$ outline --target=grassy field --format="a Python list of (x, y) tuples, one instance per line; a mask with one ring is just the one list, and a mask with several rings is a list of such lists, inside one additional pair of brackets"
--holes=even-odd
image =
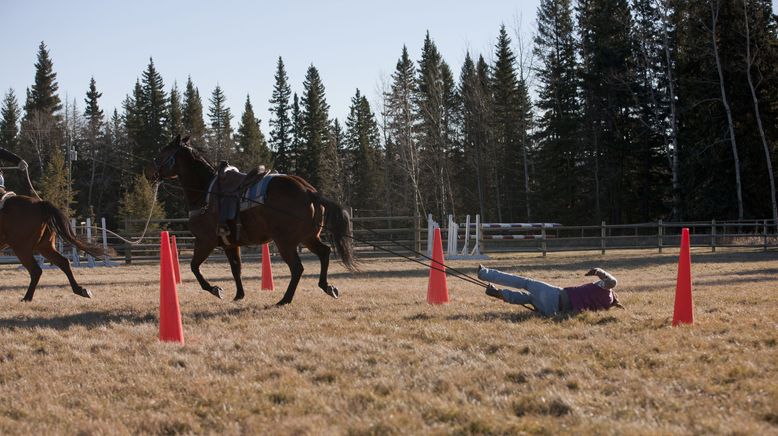
[[(259, 291), (259, 264), (246, 265), (247, 298), (244, 302), (220, 301), (200, 290), (187, 268), (179, 291), (186, 346), (158, 342), (158, 268), (153, 265), (75, 270), (78, 280), (96, 295), (91, 301), (71, 294), (63, 273), (46, 269), (33, 303), (20, 303), (28, 280), (26, 272), (5, 265), (0, 272), (0, 434), (204, 433), (343, 434), (513, 434), (517, 433), (680, 434), (778, 434), (778, 252), (692, 252), (696, 325), (671, 328), (677, 253), (633, 252), (598, 254), (505, 255), (483, 262), (491, 267), (524, 274), (563, 286), (584, 283), (587, 269), (601, 265), (619, 278), (619, 296), (628, 309), (549, 319), (484, 296), (482, 289), (449, 276), (450, 304), (432, 307), (426, 304), (428, 269), (403, 260), (365, 260), (360, 273), (350, 274), (334, 262), (330, 279), (342, 290), (341, 300), (333, 300), (315, 287), (319, 264), (306, 261), (306, 272), (292, 306), (274, 308), (289, 277), (286, 267), (274, 258), (275, 292)], [(205, 264), (204, 273), (232, 296), (235, 290), (226, 264)], [(473, 275), (477, 262), (455, 261), (449, 265)]]

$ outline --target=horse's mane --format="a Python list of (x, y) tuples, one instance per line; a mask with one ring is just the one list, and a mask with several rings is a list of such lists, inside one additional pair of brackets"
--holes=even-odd
[(208, 167), (210, 171), (215, 172), (215, 166), (209, 161), (205, 155), (204, 151), (203, 151), (191, 146), (184, 147), (189, 150), (191, 155), (194, 160), (199, 162), (203, 164)]

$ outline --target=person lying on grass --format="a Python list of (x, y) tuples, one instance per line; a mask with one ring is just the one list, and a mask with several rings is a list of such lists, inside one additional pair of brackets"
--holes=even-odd
[(514, 288), (521, 289), (517, 291), (506, 289), (497, 289), (490, 282), (486, 287), (486, 295), (499, 299), (512, 304), (530, 304), (544, 316), (553, 316), (558, 313), (574, 313), (586, 310), (607, 310), (614, 306), (624, 309), (613, 290), (617, 284), (616, 278), (607, 272), (599, 268), (593, 268), (587, 272), (585, 276), (597, 276), (600, 280), (595, 282), (573, 287), (562, 288), (539, 281), (517, 275), (506, 273), (479, 265), (477, 274), (479, 279)]

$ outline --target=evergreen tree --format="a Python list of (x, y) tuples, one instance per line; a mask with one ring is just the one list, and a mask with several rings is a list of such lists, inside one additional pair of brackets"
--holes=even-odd
[(123, 103), (124, 117), (124, 126), (127, 142), (125, 151), (126, 155), (126, 164), (134, 170), (139, 168), (141, 160), (138, 157), (140, 147), (144, 139), (145, 118), (144, 115), (144, 98), (143, 89), (140, 80), (136, 80), (132, 96), (127, 96)]
[(345, 173), (350, 175), (349, 185), (352, 186), (349, 204), (356, 209), (376, 210), (381, 208), (383, 204), (383, 186), (382, 151), (380, 145), (380, 134), (376, 120), (368, 101), (358, 90), (352, 99), (348, 117), (346, 121), (345, 148), (347, 150), (348, 162), (345, 166)]
[(170, 92), (167, 120), (168, 122), (167, 131), (173, 137), (180, 134), (185, 135), (184, 128), (181, 98), (176, 82), (174, 82)]
[(520, 221), (527, 216), (522, 212), (526, 207), (526, 202), (522, 193), (524, 189), (524, 156), (521, 140), (527, 130), (525, 115), (529, 109), (523, 96), (516, 70), (516, 59), (511, 47), (511, 41), (503, 24), (500, 29), (495, 50), (495, 61), (492, 71), (492, 82), (491, 86), (494, 106), (494, 129), (497, 155), (500, 165), (497, 183), (497, 216), (500, 221)]
[(143, 99), (141, 105), (144, 125), (141, 137), (143, 142), (139, 143), (139, 156), (144, 159), (152, 159), (160, 149), (169, 143), (169, 135), (166, 128), (168, 121), (168, 100), (164, 90), (163, 80), (156, 68), (152, 58), (143, 74), (141, 82), (143, 93)]
[(232, 157), (234, 151), (233, 132), (231, 125), (232, 115), (229, 108), (226, 104), (226, 97), (218, 83), (209, 101), (209, 118), (210, 124), (208, 132), (208, 144), (209, 156), (214, 162), (225, 161), (229, 161)]
[(591, 222), (606, 221), (610, 223), (637, 221), (636, 212), (640, 211), (633, 191), (626, 185), (639, 178), (631, 172), (641, 165), (635, 152), (634, 119), (630, 116), (634, 111), (634, 98), (631, 88), (635, 84), (632, 45), (629, 37), (631, 30), (631, 16), (626, 0), (583, 0), (578, 3), (578, 28), (580, 35), (580, 74), (584, 104), (583, 109), (584, 123), (588, 128), (580, 135), (585, 141), (585, 148), (588, 158), (586, 163), (589, 179), (581, 184), (589, 189), (588, 195), (593, 211), (587, 214)]
[[(118, 213), (119, 218), (126, 224), (124, 231), (134, 234), (138, 234), (143, 231), (147, 218), (151, 212), (151, 220), (160, 220), (165, 218), (165, 206), (160, 201), (154, 198), (154, 189), (148, 181), (141, 174), (132, 179), (131, 189), (124, 193)], [(159, 224), (155, 224), (151, 223), (148, 230), (151, 231), (160, 229)], [(137, 222), (127, 222), (133, 220)], [(151, 204), (152, 210), (149, 210)]]
[(91, 78), (88, 90), (86, 94), (84, 115), (86, 122), (83, 137), (86, 144), (85, 151), (88, 157), (89, 175), (87, 186), (81, 186), (84, 180), (78, 177), (76, 184), (79, 191), (83, 193), (86, 191), (86, 199), (82, 198), (79, 205), (81, 215), (88, 214), (94, 211), (93, 195), (97, 173), (98, 161), (105, 158), (101, 156), (102, 140), (102, 131), (104, 120), (104, 115), (103, 111), (99, 106), (98, 100), (103, 94), (97, 91), (95, 79)]
[(68, 216), (73, 216), (73, 212), (71, 208), (74, 193), (69, 183), (68, 170), (66, 166), (65, 159), (61, 151), (54, 149), (48, 161), (46, 169), (41, 178), (40, 183), (40, 194), (42, 198), (50, 202), (63, 212)]
[(386, 95), (388, 139), (386, 145), (386, 164), (389, 198), (388, 204), (394, 207), (387, 212), (398, 214), (412, 214), (416, 216), (427, 215), (421, 196), (421, 165), (418, 148), (414, 134), (414, 128), (416, 117), (414, 98), (416, 88), (415, 77), (416, 72), (413, 63), (408, 54), (407, 48), (403, 46), (402, 53), (396, 65), (389, 91)]
[(291, 137), (291, 145), (286, 155), (286, 166), (281, 166), (277, 160), (275, 165), (279, 171), (289, 173), (299, 174), (300, 170), (300, 161), (301, 157), (304, 153), (303, 117), (298, 96), (295, 92), (293, 99), (291, 117), (292, 122)]
[(28, 89), (24, 106), (25, 114), (21, 124), (20, 135), (21, 155), (28, 157), (31, 168), (31, 177), (36, 178), (45, 167), (55, 148), (60, 146), (64, 143), (61, 114), (62, 104), (57, 92), (58, 87), (52, 61), (45, 43), (41, 42), (38, 49), (34, 84)]
[(241, 168), (247, 171), (260, 165), (263, 165), (269, 169), (273, 167), (272, 156), (260, 127), (260, 120), (256, 118), (248, 94), (247, 96), (244, 111), (235, 137), (237, 147), (236, 164)]
[(195, 146), (203, 146), (206, 130), (203, 114), (203, 110), (202, 101), (200, 97), (199, 90), (195, 88), (190, 77), (188, 77), (184, 95), (183, 110), (183, 130), (185, 134), (190, 136), (191, 143)]
[(269, 99), (271, 116), (269, 120), (270, 132), (270, 145), (274, 153), (275, 165), (277, 168), (286, 169), (294, 168), (293, 164), (293, 160), (290, 154), (293, 126), (290, 117), (290, 103), (291, 89), (288, 83), (288, 78), (282, 58), (279, 55), (275, 77), (275, 83), (270, 101)]
[(336, 117), (331, 124), (329, 131), (329, 137), (324, 162), (324, 170), (332, 175), (331, 179), (339, 182), (326, 188), (328, 197), (341, 204), (350, 205), (353, 197), (353, 179), (351, 174), (345, 170), (346, 163), (345, 134), (339, 121)]
[(439, 51), (427, 32), (425, 39), (421, 57), (418, 63), (418, 73), (416, 81), (416, 89), (414, 101), (417, 121), (416, 132), (421, 166), (429, 170), (421, 172), (420, 182), (424, 186), (430, 187), (421, 193), (423, 203), (429, 205), (430, 210), (434, 212), (435, 216), (443, 218), (453, 205), (445, 203), (449, 196), (446, 169), (446, 129), (445, 122), (446, 102), (443, 61)]
[[(325, 192), (322, 185), (330, 175), (323, 173), (322, 168), (323, 151), (328, 140), (329, 118), (329, 106), (326, 102), (324, 85), (321, 80), (317, 69), (312, 65), (308, 68), (304, 84), (304, 92), (301, 102), (301, 126), (303, 153), (298, 160), (298, 174), (309, 181), (313, 186), (317, 186)], [(332, 180), (327, 180), (326, 184), (331, 185), (337, 182)]]
[(9, 89), (4, 96), (2, 104), (0, 108), (0, 147), (7, 149), (18, 154), (18, 139), (19, 131), (20, 109), (13, 89)]
[(539, 145), (537, 165), (539, 169), (537, 184), (540, 202), (540, 219), (561, 221), (565, 223), (576, 222), (588, 206), (583, 200), (582, 185), (585, 157), (581, 151), (581, 144), (578, 140), (581, 126), (577, 76), (577, 70), (571, 0), (542, 0), (538, 10), (537, 22), (538, 30), (534, 43), (534, 53), (539, 62), (536, 73), (540, 83), (537, 104), (539, 115), (537, 138)]
[[(464, 165), (462, 169), (464, 173), (458, 177), (464, 209), (468, 211), (477, 211), (484, 220), (487, 216), (485, 211), (490, 204), (486, 194), (488, 175), (493, 171), (493, 161), (487, 158), (489, 123), (491, 118), (487, 115), (490, 107), (489, 90), (485, 80), (482, 82), (470, 53), (468, 51), (460, 73), (459, 88), (459, 122)], [(483, 62), (484, 74), (488, 71), (482, 56), (478, 62)]]

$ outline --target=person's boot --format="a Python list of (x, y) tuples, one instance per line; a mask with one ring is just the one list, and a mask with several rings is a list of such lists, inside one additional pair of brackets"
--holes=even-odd
[(495, 298), (502, 300), (504, 300), (503, 297), (502, 293), (499, 289), (495, 288), (491, 283), (486, 286), (485, 294), (489, 296)]

